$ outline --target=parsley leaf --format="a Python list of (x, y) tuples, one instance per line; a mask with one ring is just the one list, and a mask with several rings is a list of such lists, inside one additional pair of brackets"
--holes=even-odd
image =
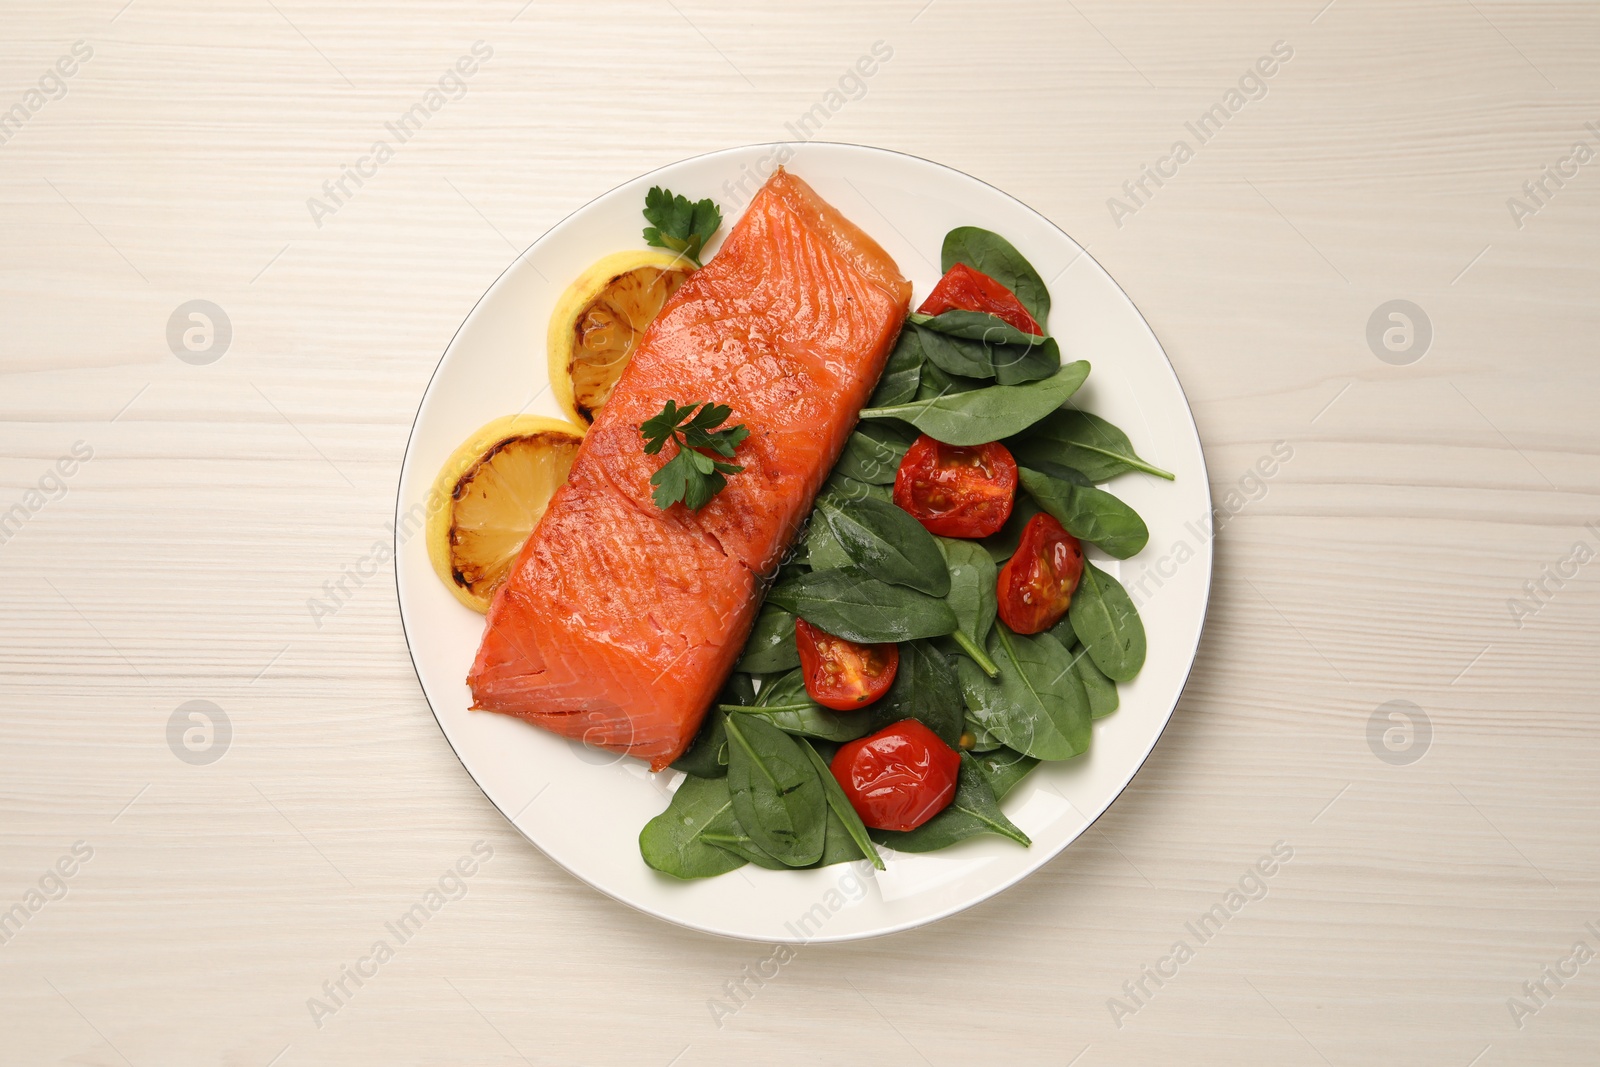
[[(646, 455), (658, 455), (669, 440), (677, 445), (677, 453), (652, 476), (653, 501), (663, 511), (681, 500), (689, 510), (698, 511), (726, 486), (726, 475), (742, 472), (743, 466), (725, 461), (732, 458), (736, 447), (748, 437), (749, 429), (742, 424), (726, 429), (718, 429), (731, 415), (731, 407), (710, 402), (678, 404), (669, 399), (661, 412), (640, 425)], [(704, 449), (724, 458), (707, 455)]]
[(674, 196), (670, 190), (655, 185), (647, 192), (643, 215), (652, 225), (643, 230), (644, 241), (649, 245), (674, 250), (700, 267), (700, 254), (704, 246), (721, 226), (721, 214), (715, 203), (708, 198), (695, 203), (680, 195)]

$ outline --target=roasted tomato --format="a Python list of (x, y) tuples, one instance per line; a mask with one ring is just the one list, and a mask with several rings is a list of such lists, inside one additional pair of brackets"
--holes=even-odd
[(894, 503), (914, 517), (933, 534), (961, 538), (981, 538), (999, 531), (1011, 514), (1018, 477), (1017, 466), (1009, 451), (999, 442), (970, 447), (949, 446), (922, 434), (909, 448), (898, 469), (893, 490)]
[(906, 719), (867, 737), (846, 743), (838, 751), (829, 768), (866, 826), (882, 830), (907, 831), (921, 825), (948, 806), (956, 790), (961, 757), (928, 728), (916, 719)]
[(1035, 634), (1054, 626), (1065, 614), (1082, 575), (1084, 564), (1081, 546), (1077, 538), (1067, 532), (1054, 517), (1042, 512), (1030, 519), (1024, 528), (1018, 549), (1000, 570), (997, 585), (998, 616), (1009, 627), (1019, 634)]
[(940, 281), (918, 309), (920, 314), (933, 315), (955, 309), (990, 313), (1025, 333), (1042, 336), (1043, 330), (1009, 288), (994, 279), (958, 262)]
[(893, 682), (898, 666), (898, 648), (895, 643), (859, 644), (829, 634), (810, 625), (802, 619), (796, 619), (796, 641), (806, 690), (813, 700), (827, 708), (840, 711), (853, 710), (871, 703), (883, 695)]

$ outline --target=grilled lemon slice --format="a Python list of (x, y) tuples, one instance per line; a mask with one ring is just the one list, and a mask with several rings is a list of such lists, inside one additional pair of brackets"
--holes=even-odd
[(454, 451), (437, 476), (433, 491), (446, 505), (430, 511), (426, 536), (429, 558), (438, 577), (464, 605), (483, 614), (558, 487), (565, 482), (584, 435), (583, 428), (558, 420), (533, 415), (514, 415), (490, 421)]
[(667, 300), (694, 269), (692, 264), (670, 252), (655, 250), (631, 250), (610, 255), (594, 263), (569, 286), (556, 305), (549, 324), (548, 343), (549, 374), (555, 396), (562, 407), (579, 425), (588, 425), (605, 402), (632, 355), (641, 336)]

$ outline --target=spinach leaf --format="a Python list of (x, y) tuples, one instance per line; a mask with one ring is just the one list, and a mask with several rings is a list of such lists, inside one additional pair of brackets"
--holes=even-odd
[(1051, 378), (1023, 385), (993, 387), (955, 393), (895, 406), (865, 409), (860, 414), (862, 419), (895, 418), (909, 422), (928, 435), (947, 444), (966, 446), (986, 443), (1015, 435), (1051, 413), (1076, 392), (1089, 373), (1089, 364), (1084, 360), (1066, 365)]
[(831, 528), (817, 508), (809, 516), (802, 543), (804, 559), (808, 566), (817, 570), (828, 570), (849, 566), (852, 561), (834, 535)]
[(1149, 532), (1147, 526), (1133, 508), (1106, 491), (1025, 467), (1019, 467), (1019, 480), (1028, 494), (1073, 536), (1096, 545), (1115, 558), (1126, 559), (1140, 552), (1148, 542)]
[(1078, 676), (1085, 689), (1093, 719), (1099, 719), (1116, 711), (1119, 705), (1119, 695), (1116, 683), (1102, 672), (1094, 663), (1081, 643), (1076, 642), (1076, 638), (1070, 628), (1070, 619), (1064, 619), (1051, 630), (1066, 645), (1068, 640), (1074, 641), (1069, 647)]
[(967, 378), (990, 379), (996, 375), (988, 347), (980, 340), (966, 339), (913, 325), (911, 329), (919, 334), (921, 347), (928, 364), (949, 374)]
[(781, 582), (770, 591), (768, 601), (801, 617), (827, 633), (861, 643), (895, 642), (943, 635), (955, 631), (958, 622), (949, 606), (941, 599), (904, 586), (890, 585), (851, 568), (817, 571)]
[(1146, 635), (1137, 611), (1126, 591), (1118, 581), (1086, 559), (1083, 573), (1068, 610), (1068, 616), (1073, 632), (1086, 648), (1096, 667), (1113, 681), (1130, 681), (1143, 666), (1146, 653)]
[(1031, 844), (1029, 838), (1004, 815), (982, 769), (970, 754), (963, 754), (955, 795), (947, 807), (921, 826), (906, 832), (878, 831), (873, 836), (896, 851), (910, 853), (932, 852), (971, 837), (991, 833), (1007, 837), (1026, 847)]
[(868, 498), (892, 501), (892, 491), (888, 485), (879, 485), (861, 481), (840, 472), (834, 472), (824, 484), (819, 496), (819, 500), (825, 497), (837, 503)]
[(765, 674), (789, 670), (800, 665), (795, 639), (794, 615), (767, 604), (758, 616), (736, 668), (740, 672)]
[(983, 546), (969, 540), (941, 538), (939, 542), (949, 569), (949, 590), (946, 599), (958, 621), (958, 628), (950, 637), (991, 678), (997, 676), (998, 668), (984, 649), (997, 612), (996, 593), (997, 567)]
[(725, 725), (726, 713), (718, 706), (709, 710), (702, 726), (688, 750), (670, 765), (672, 769), (700, 778), (720, 778), (726, 774), (726, 744)]
[(1002, 747), (975, 758), (990, 786), (996, 799), (1003, 800), (1019, 782), (1039, 764), (1039, 759)]
[(733, 673), (717, 697), (718, 704), (709, 710), (695, 738), (686, 752), (670, 765), (673, 769), (698, 777), (721, 777), (726, 774), (727, 752), (725, 729), (725, 708), (729, 706), (750, 706), (756, 703), (754, 680), (750, 673)]
[(1051, 305), (1050, 295), (1044, 281), (1024, 256), (1006, 239), (988, 230), (969, 226), (952, 229), (945, 237), (941, 252), (941, 270), (947, 273), (958, 261), (993, 278), (1010, 289), (1041, 327), (1045, 326)]
[(871, 732), (869, 718), (857, 712), (840, 713), (824, 707), (812, 700), (805, 689), (803, 671), (796, 669), (764, 685), (753, 707), (719, 705), (717, 710), (734, 715), (758, 715), (767, 722), (786, 733), (835, 741), (850, 741)]
[(1015, 441), (1005, 442), (1019, 462), (1034, 466), (1044, 462), (1056, 462), (1080, 471), (1094, 483), (1102, 483), (1129, 471), (1143, 471), (1168, 480), (1175, 480), (1175, 475), (1152, 465), (1137, 456), (1127, 435), (1120, 429), (1102, 418), (1077, 409), (1061, 409), (1039, 421)]
[(914, 330), (904, 328), (889, 358), (868, 406), (887, 406), (907, 402), (915, 397), (919, 386), (924, 358), (919, 338)]
[(729, 741), (729, 764), (726, 784), (739, 823), (761, 849), (789, 866), (806, 866), (821, 858), (826, 817), (826, 804), (820, 779), (798, 742), (760, 717), (745, 713), (728, 717), (726, 728)]
[(1038, 345), (1025, 348), (1018, 346), (1002, 346), (991, 350), (991, 361), (995, 369), (996, 379), (999, 385), (1016, 385), (1049, 378), (1056, 374), (1062, 366), (1060, 350), (1056, 341), (1051, 338)]
[(977, 722), (968, 714), (965, 719), (965, 730), (973, 736), (973, 742), (963, 750), (981, 754), (991, 752), (1005, 747), (998, 737), (981, 724)]
[(868, 724), (867, 733), (875, 732), (904, 719), (915, 718), (953, 748), (957, 746), (963, 729), (964, 708), (957, 674), (944, 653), (925, 641), (910, 641), (899, 645), (899, 663), (894, 681), (886, 694), (866, 709)]
[(866, 827), (846, 796), (828, 765), (808, 743), (801, 741), (801, 746), (821, 779), (825, 797), (831, 815), (841, 823), (848, 836), (862, 855), (870, 860), (877, 870), (885, 870), (883, 862), (867, 833)]
[(950, 579), (938, 542), (915, 518), (894, 504), (868, 498), (841, 504), (824, 497), (816, 505), (844, 553), (861, 570), (882, 581), (915, 589), (935, 597), (943, 597), (950, 590)]
[(1029, 334), (1011, 325), (992, 313), (955, 309), (931, 316), (912, 312), (909, 322), (928, 331), (955, 337), (981, 341), (989, 345), (1011, 345), (1034, 346), (1043, 344), (1046, 339), (1044, 335)]
[(963, 382), (994, 378), (1002, 385), (1015, 385), (1051, 377), (1061, 368), (1060, 345), (1053, 339), (1045, 338), (1034, 344), (1005, 344), (924, 330), (922, 344), (929, 366), (956, 376)]
[(730, 805), (727, 810), (718, 816), (699, 833), (699, 841), (731, 853), (735, 856), (764, 868), (777, 870), (788, 869), (788, 865), (769, 854), (753, 840), (738, 821)]
[(1065, 647), (1049, 633), (1028, 636), (1013, 634), (1001, 623), (992, 632), (988, 652), (1002, 667), (998, 680), (988, 679), (973, 665), (961, 660), (957, 666), (969, 715), (1005, 745), (1039, 759), (1064, 760), (1086, 751), (1091, 739), (1091, 718), (1086, 696)]
[[(932, 399), (954, 393), (966, 392), (986, 387), (989, 383), (981, 379), (948, 373), (930, 360), (924, 363), (918, 390), (915, 399), (920, 400)], [(911, 402), (906, 400), (902, 404)]]
[(822, 857), (811, 867), (820, 868), (867, 858), (861, 847), (854, 840), (845, 824), (830, 807), (828, 814), (824, 838), (824, 847)]
[(879, 422), (862, 424), (847, 440), (840, 458), (834, 469), (836, 473), (862, 482), (879, 485), (892, 485), (903, 457), (914, 439), (914, 435), (889, 422)]
[(687, 777), (682, 782), (665, 811), (646, 824), (639, 836), (641, 856), (650, 867), (677, 878), (688, 879), (714, 876), (741, 867), (746, 860), (700, 840), (701, 832), (732, 811), (732, 802), (726, 778)]
[(996, 564), (1003, 563), (1013, 555), (1018, 547), (1024, 529), (1028, 521), (1042, 510), (1029, 496), (1019, 495), (1014, 501), (1012, 511), (1006, 523), (998, 532), (977, 542)]

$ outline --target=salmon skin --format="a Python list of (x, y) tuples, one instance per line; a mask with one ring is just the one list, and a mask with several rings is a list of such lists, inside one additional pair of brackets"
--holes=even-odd
[[(578, 451), (568, 482), (558, 490), (491, 605), (482, 642), (467, 680), (477, 709), (514, 715), (564, 736), (646, 760), (659, 771), (686, 750), (747, 640), (763, 592), (837, 459), (883, 369), (907, 312), (911, 287), (881, 247), (781, 167), (757, 194), (717, 255), (683, 284), (652, 323)], [(656, 508), (649, 479), (675, 452), (645, 455), (639, 427), (669, 401), (716, 402), (732, 407), (727, 426), (743, 423), (751, 431), (733, 459), (745, 468), (701, 511)]]

